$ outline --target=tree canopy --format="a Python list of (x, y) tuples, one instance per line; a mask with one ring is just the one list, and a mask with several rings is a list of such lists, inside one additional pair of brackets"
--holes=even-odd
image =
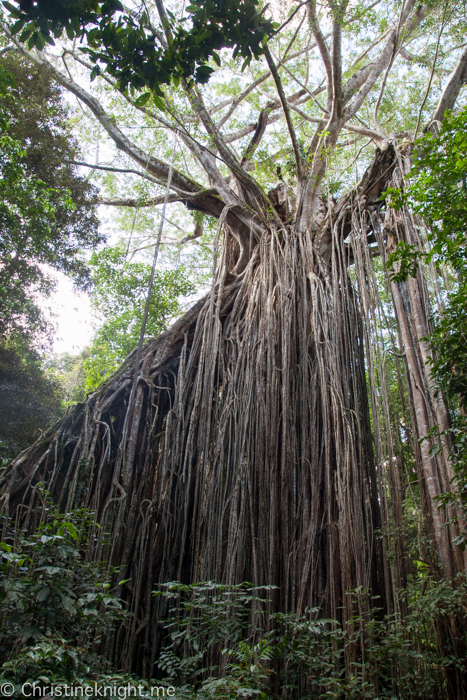
[(43, 372), (40, 355), (21, 339), (8, 338), (0, 341), (0, 458), (4, 465), (38, 438), (41, 432), (45, 430), (59, 418), (62, 411), (61, 393), (59, 383)]
[[(95, 389), (114, 372), (118, 369), (126, 358), (138, 345), (151, 269), (147, 263), (127, 260), (127, 252), (121, 243), (116, 247), (109, 247), (93, 254), (90, 260), (93, 283), (92, 303), (97, 315), (103, 321), (96, 332), (84, 362), (86, 374), (86, 388), (90, 390)], [(144, 340), (146, 341), (158, 335), (168, 328), (170, 322), (180, 314), (179, 296), (187, 296), (195, 291), (193, 283), (188, 277), (185, 269), (181, 267), (174, 270), (164, 270), (157, 273), (154, 282), (149, 308), (149, 314)]]
[(467, 112), (464, 108), (458, 115), (450, 113), (444, 120), (440, 128), (433, 134), (429, 133), (418, 142), (416, 155), (411, 173), (412, 181), (404, 196), (413, 202), (414, 207), (431, 227), (429, 238), (430, 246), (427, 256), (435, 261), (438, 266), (446, 266), (455, 273), (450, 282), (446, 299), (440, 309), (431, 341), (435, 356), (434, 368), (444, 390), (448, 390), (453, 396), (460, 395), (465, 403), (467, 395), (467, 319), (466, 310), (467, 288), (467, 248), (467, 138), (466, 134)]
[(1, 332), (5, 335), (16, 333), (31, 336), (47, 332), (47, 323), (37, 304), (37, 294), (48, 295), (55, 284), (43, 265), (69, 273), (81, 288), (89, 286), (90, 280), (88, 268), (82, 257), (83, 249), (92, 248), (105, 239), (100, 232), (93, 202), (96, 192), (92, 184), (77, 173), (72, 161), (77, 157), (78, 147), (69, 130), (67, 108), (61, 96), (61, 91), (48, 73), (29, 65), (22, 59), (7, 53), (0, 60), (2, 98), (1, 103), (1, 132), (2, 144), (0, 185), (2, 200), (0, 212), (1, 298)]
[[(209, 0), (203, 3), (196, 0), (186, 7), (183, 17), (179, 17), (159, 3), (157, 8), (162, 26), (159, 32), (154, 28), (151, 16), (144, 6), (134, 10), (126, 8), (117, 0), (65, 2), (28, 2), (18, 2), (16, 7), (9, 3), (3, 3), (17, 21), (11, 30), (31, 48), (43, 49), (46, 43), (54, 45), (52, 36), (59, 37), (65, 29), (69, 39), (86, 37), (87, 47), (83, 49), (96, 63), (93, 75), (100, 73), (100, 63), (117, 79), (119, 88), (124, 91), (127, 87), (138, 90), (146, 87), (162, 96), (161, 86), (185, 79), (194, 79), (200, 83), (206, 83), (214, 69), (207, 64), (212, 57), (219, 66), (220, 58), (216, 52), (225, 47), (234, 47), (234, 56), (241, 55), (247, 64), (262, 53), (264, 40), (274, 34), (272, 21), (258, 12), (258, 0)], [(139, 98), (142, 105), (146, 99)]]

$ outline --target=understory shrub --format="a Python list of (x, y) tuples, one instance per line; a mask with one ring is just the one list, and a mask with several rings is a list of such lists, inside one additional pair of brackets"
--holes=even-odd
[[(177, 582), (160, 584), (154, 594), (160, 597), (163, 641), (154, 674), (158, 680), (143, 680), (114, 670), (106, 659), (106, 647), (115, 637), (117, 625), (127, 625), (130, 618), (119, 595), (118, 571), (103, 563), (86, 561), (85, 552), (94, 513), (84, 509), (61, 514), (44, 493), (41, 525), (32, 533), (17, 528), (10, 518), (3, 516), (0, 575), (0, 682), (13, 682), (18, 692), (25, 681), (43, 686), (52, 684), (140, 686), (146, 698), (152, 683), (175, 687), (177, 700), (260, 698), (265, 700), (384, 699), (437, 699), (445, 696), (447, 677), (454, 671), (467, 672), (465, 649), (467, 645), (467, 584), (460, 575), (452, 585), (436, 578), (428, 569), (419, 570), (406, 589), (398, 592), (399, 609), (407, 612), (383, 615), (377, 601), (361, 588), (347, 592), (355, 615), (344, 625), (335, 620), (321, 618), (319, 608), (306, 609), (303, 614), (273, 612), (274, 586), (256, 587), (248, 582), (229, 586), (210, 581), (188, 585)], [(455, 629), (456, 634), (442, 632)]]
[[(399, 614), (381, 616), (381, 610), (371, 604), (366, 591), (359, 589), (349, 592), (358, 613), (344, 626), (335, 620), (319, 619), (319, 609), (307, 609), (303, 615), (268, 612), (270, 601), (267, 594), (273, 587), (257, 588), (248, 583), (228, 587), (214, 582), (186, 585), (175, 582), (161, 585), (156, 593), (167, 600), (166, 640), (158, 662), (160, 674), (177, 688), (176, 697), (185, 700), (216, 698), (226, 700), (244, 697), (318, 699), (332, 698), (347, 699), (438, 699), (445, 696), (446, 677), (456, 665), (465, 674), (466, 659), (458, 654), (459, 648), (465, 649), (467, 621), (466, 615), (467, 591), (465, 579), (460, 576), (452, 586), (427, 574), (411, 583), (406, 590), (400, 592), (400, 602), (408, 611), (404, 618)], [(461, 635), (453, 646), (446, 637), (440, 649), (440, 631), (445, 625), (452, 626), (454, 622)]]
[(42, 493), (43, 507), (41, 525), (32, 533), (18, 529), (9, 517), (3, 516), (3, 534), (1, 543), (0, 580), (0, 681), (11, 682), (19, 689), (24, 682), (43, 684), (76, 683), (81, 684), (108, 677), (112, 670), (101, 652), (104, 641), (112, 632), (117, 622), (124, 622), (127, 614), (118, 594), (120, 584), (113, 586), (111, 582), (118, 572), (102, 563), (85, 561), (86, 543), (90, 526), (93, 522), (93, 513), (85, 508), (63, 514), (50, 501), (46, 493)]

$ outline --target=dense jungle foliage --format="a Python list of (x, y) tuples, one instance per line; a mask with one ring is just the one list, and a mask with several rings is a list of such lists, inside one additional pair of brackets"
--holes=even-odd
[[(406, 613), (381, 616), (377, 604), (369, 611), (366, 605), (368, 590), (347, 591), (360, 611), (344, 627), (336, 620), (318, 618), (318, 609), (306, 611), (305, 615), (269, 612), (270, 595), (274, 587), (256, 587), (250, 583), (228, 585), (211, 582), (187, 585), (176, 582), (160, 585), (152, 594), (166, 600), (165, 638), (157, 665), (157, 678), (151, 682), (165, 688), (175, 688), (176, 697), (184, 700), (216, 698), (224, 700), (247, 697), (274, 698), (279, 690), (302, 691), (305, 698), (422, 698), (441, 697), (444, 674), (453, 664), (453, 649), (440, 649), (436, 635), (436, 621), (446, 615), (465, 617), (466, 583), (462, 576), (455, 587), (439, 580), (425, 567), (417, 572), (400, 596)], [(66, 689), (75, 686), (88, 687), (131, 684), (142, 689), (140, 697), (150, 697), (150, 682), (127, 673), (116, 673), (104, 656), (105, 636), (131, 626), (131, 619), (119, 594), (119, 572), (85, 560), (86, 541), (92, 531), (93, 513), (84, 509), (62, 514), (42, 491), (44, 521), (33, 535), (14, 536), (14, 524), (7, 519), (3, 521), (2, 562), (0, 566), (0, 683), (12, 683), (20, 694), (23, 683)], [(350, 675), (345, 673), (344, 658), (364, 638), (366, 655), (352, 662)], [(214, 649), (221, 648), (222, 665), (215, 664)], [(305, 690), (303, 677), (309, 679)]]

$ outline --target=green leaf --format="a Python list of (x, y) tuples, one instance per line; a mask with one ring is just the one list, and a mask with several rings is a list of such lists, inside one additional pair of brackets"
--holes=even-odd
[(206, 30), (203, 32), (195, 38), (195, 44), (197, 45), (203, 41), (204, 39), (208, 38), (212, 35), (212, 31), (210, 30)]
[(153, 95), (153, 101), (155, 104), (160, 110), (165, 112), (166, 110), (166, 106), (162, 98), (157, 95)]
[(197, 68), (196, 73), (202, 75), (210, 75), (215, 70), (211, 67), (206, 65), (202, 65)]
[(138, 97), (135, 101), (134, 103), (136, 107), (142, 107), (148, 102), (151, 97), (151, 93), (150, 92), (146, 92)]
[(78, 540), (79, 537), (78, 532), (76, 528), (73, 523), (69, 522), (65, 522), (64, 525), (68, 531), (70, 535), (74, 540)]
[(43, 31), (38, 31), (36, 37), (35, 42), (35, 46), (37, 50), (42, 51), (46, 43), (46, 36), (41, 32)]
[(251, 55), (247, 57), (243, 63), (241, 68), (241, 72), (243, 72), (248, 65), (250, 64), (251, 60)]
[(40, 542), (44, 544), (45, 544), (54, 539), (54, 537), (52, 536), (42, 535), (40, 538)]
[(63, 596), (61, 600), (63, 606), (66, 611), (72, 615), (76, 614), (76, 608), (71, 599), (65, 596)]
[(3, 3), (4, 6), (10, 13), (15, 19), (20, 19), (22, 15), (21, 11), (17, 8), (12, 5), (7, 1), (5, 0)]
[[(31, 49), (37, 46), (39, 33), (38, 31), (34, 31), (27, 41), (27, 49)], [(21, 36), (20, 39), (21, 41)]]
[(100, 75), (101, 71), (100, 66), (96, 65), (95, 65), (92, 70), (90, 76), (90, 81), (92, 82), (95, 78), (96, 76)]
[(21, 632), (21, 638), (24, 644), (24, 642), (25, 642), (32, 637), (32, 638), (36, 639), (41, 634), (41, 630), (35, 626), (26, 626)]
[(49, 34), (43, 34), (43, 36), (45, 40), (49, 45), (54, 46), (55, 46), (55, 43), (52, 38)]
[(38, 602), (42, 602), (46, 600), (49, 597), (50, 593), (50, 589), (48, 586), (44, 586), (46, 587), (41, 588), (37, 594), (36, 598)]
[(16, 22), (9, 28), (11, 33), (15, 35), (21, 31), (25, 25), (25, 20), (21, 19)]

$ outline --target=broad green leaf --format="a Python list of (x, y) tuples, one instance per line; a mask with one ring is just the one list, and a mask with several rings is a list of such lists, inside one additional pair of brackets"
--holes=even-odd
[(150, 92), (146, 92), (138, 97), (135, 101), (135, 106), (139, 107), (143, 107), (149, 100), (151, 98), (151, 94)]
[(78, 532), (76, 528), (73, 523), (69, 522), (65, 522), (64, 525), (68, 531), (70, 535), (74, 540), (78, 540), (79, 538)]
[(46, 600), (49, 597), (50, 593), (50, 589), (47, 585), (39, 590), (36, 597), (37, 601), (42, 602)]
[(161, 97), (157, 95), (153, 95), (153, 101), (158, 108), (162, 111), (166, 112), (166, 106), (164, 101)]

